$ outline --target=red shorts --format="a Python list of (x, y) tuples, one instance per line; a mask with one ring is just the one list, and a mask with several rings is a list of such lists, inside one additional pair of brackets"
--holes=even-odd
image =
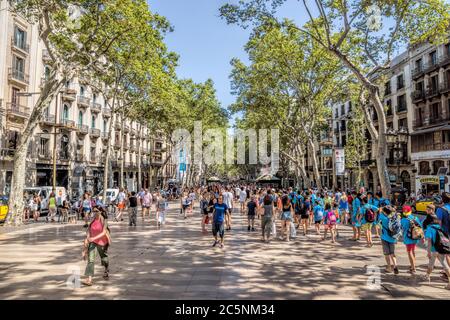
[(417, 244), (407, 244), (406, 246), (407, 252), (415, 251), (416, 245)]

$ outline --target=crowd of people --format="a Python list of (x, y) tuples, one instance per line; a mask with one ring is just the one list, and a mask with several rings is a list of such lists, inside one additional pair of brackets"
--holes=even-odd
[[(172, 192), (155, 189), (152, 193), (146, 188), (137, 193), (121, 189), (114, 200), (108, 198), (103, 201), (87, 192), (71, 208), (78, 212), (85, 221), (86, 237), (83, 247), (83, 258), (87, 259), (86, 276), (85, 285), (92, 285), (94, 270), (95, 253), (99, 253), (104, 269), (104, 277), (108, 279), (109, 273), (108, 248), (111, 243), (111, 236), (108, 225), (108, 220), (118, 223), (124, 220), (124, 214), (128, 216), (128, 226), (133, 227), (138, 225), (138, 214), (142, 219), (142, 224), (153, 223), (160, 229), (166, 222), (166, 214), (170, 199), (179, 203), (179, 214), (182, 219), (196, 218), (196, 214), (200, 214), (200, 230), (206, 236), (212, 229), (213, 240), (212, 247), (225, 248), (225, 234), (233, 229), (233, 215), (245, 215), (246, 229), (250, 234), (258, 230), (262, 241), (268, 243), (273, 240), (290, 241), (295, 238), (308, 237), (311, 233), (320, 241), (330, 240), (331, 245), (339, 245), (345, 241), (360, 242), (369, 248), (380, 243), (380, 251), (384, 256), (386, 263), (385, 273), (399, 274), (396, 252), (398, 246), (403, 246), (409, 260), (409, 271), (413, 276), (417, 271), (416, 261), (417, 245), (423, 245), (429, 261), (424, 278), (429, 280), (437, 259), (443, 267), (442, 279), (448, 282), (446, 288), (450, 290), (450, 244), (448, 235), (450, 228), (450, 194), (442, 193), (442, 205), (436, 207), (432, 204), (427, 206), (426, 216), (422, 219), (412, 213), (412, 208), (403, 201), (399, 201), (397, 195), (388, 200), (379, 192), (367, 192), (363, 189), (349, 192), (322, 190), (298, 190), (291, 188), (282, 189), (252, 185), (232, 185), (226, 186), (217, 184), (212, 186), (200, 186), (188, 189), (179, 189), (179, 197), (174, 197)], [(70, 209), (68, 201), (62, 201), (53, 194), (50, 196), (48, 220), (53, 222), (56, 212), (65, 212)], [(39, 219), (37, 205), (39, 201), (34, 195), (29, 202), (30, 212), (35, 219)], [(351, 227), (352, 237), (345, 239), (339, 233), (345, 226)], [(380, 242), (374, 242), (374, 238), (380, 238)]]
[(336, 244), (341, 226), (348, 225), (352, 227), (353, 236), (342, 241), (358, 241), (364, 238), (366, 247), (374, 246), (374, 238), (380, 238), (382, 252), (386, 261), (385, 273), (400, 274), (396, 256), (396, 246), (403, 244), (409, 259), (409, 273), (416, 275), (416, 249), (419, 244), (424, 244), (429, 262), (426, 273), (423, 277), (429, 280), (437, 259), (443, 267), (442, 277), (447, 283), (446, 289), (450, 289), (450, 244), (449, 240), (450, 218), (450, 194), (443, 192), (442, 197), (443, 202), (438, 208), (433, 204), (428, 205), (424, 220), (412, 214), (412, 208), (396, 197), (392, 201), (384, 197), (381, 192), (373, 193), (362, 190), (349, 192), (318, 190), (304, 190), (261, 188), (251, 185), (242, 187), (218, 186), (199, 188), (198, 192), (201, 196), (200, 207), (203, 217), (201, 221), (202, 232), (207, 232), (206, 223), (211, 220), (214, 241), (213, 246), (224, 247), (225, 232), (232, 229), (232, 213), (238, 211), (247, 215), (248, 232), (256, 231), (255, 220), (260, 220), (261, 241), (268, 242), (277, 235), (277, 222), (281, 227), (280, 240), (289, 241), (297, 236), (297, 229), (301, 229), (304, 236), (312, 232), (318, 235), (321, 241), (326, 240), (329, 233), (332, 244)]

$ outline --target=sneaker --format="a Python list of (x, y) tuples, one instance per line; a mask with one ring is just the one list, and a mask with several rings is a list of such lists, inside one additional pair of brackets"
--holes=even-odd
[(88, 228), (88, 224), (86, 224), (82, 227), (84, 228)]
[(220, 248), (223, 248), (224, 246), (224, 244), (222, 243), (220, 243)]
[(247, 230), (250, 231), (251, 229), (251, 227), (249, 225)]
[(392, 273), (392, 269), (388, 267), (387, 268), (386, 267), (384, 271), (386, 272), (384, 273)]
[(399, 270), (398, 267), (394, 267), (394, 274), (397, 275), (399, 274)]
[(256, 231), (254, 227), (250, 230), (255, 231)]
[(213, 245), (211, 246), (214, 247), (218, 244), (218, 241), (214, 241)]

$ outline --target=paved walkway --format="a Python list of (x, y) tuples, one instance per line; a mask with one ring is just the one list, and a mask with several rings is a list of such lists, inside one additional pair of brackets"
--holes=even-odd
[[(37, 224), (14, 232), (0, 232), (0, 299), (393, 299), (423, 299), (450, 298), (450, 291), (443, 289), (445, 283), (440, 280), (438, 270), (434, 274), (431, 283), (425, 283), (407, 274), (408, 262), (403, 244), (398, 246), (398, 254), (402, 272), (398, 275), (380, 273), (380, 286), (370, 289), (370, 272), (385, 268), (379, 239), (373, 248), (366, 248), (364, 242), (356, 243), (346, 240), (352, 235), (349, 227), (341, 230), (338, 244), (332, 245), (330, 241), (320, 242), (317, 235), (301, 236), (289, 243), (276, 240), (264, 245), (260, 240), (260, 233), (247, 231), (244, 217), (235, 212), (232, 232), (226, 233), (225, 249), (212, 248), (212, 234), (203, 235), (200, 231), (200, 214), (184, 220), (173, 202), (170, 208), (166, 225), (158, 231), (153, 220), (143, 225), (140, 219), (136, 228), (128, 228), (127, 221), (111, 224), (113, 243), (110, 249), (111, 275), (109, 280), (101, 279), (102, 270), (98, 259), (96, 265), (96, 281), (94, 286), (77, 288), (66, 284), (73, 272), (84, 274), (85, 263), (81, 259), (81, 249), (84, 232), (82, 225)], [(426, 266), (426, 252), (420, 248), (419, 253), (419, 274), (424, 274)]]

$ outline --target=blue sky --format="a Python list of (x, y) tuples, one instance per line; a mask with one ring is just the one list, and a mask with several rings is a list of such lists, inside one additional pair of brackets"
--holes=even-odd
[[(224, 108), (235, 101), (230, 92), (230, 82), (229, 77), (231, 70), (230, 62), (232, 58), (237, 57), (244, 61), (248, 61), (243, 47), (248, 39), (250, 30), (245, 30), (233, 25), (227, 25), (225, 21), (219, 18), (219, 7), (227, 2), (236, 3), (236, 0), (148, 0), (151, 10), (167, 17), (176, 30), (165, 37), (169, 49), (181, 55), (177, 72), (180, 78), (191, 78), (197, 82), (203, 82), (209, 78), (214, 81), (218, 97)], [(303, 10), (303, 5), (296, 0), (289, 0), (279, 11), (279, 15), (293, 19), (301, 24), (307, 20)]]

